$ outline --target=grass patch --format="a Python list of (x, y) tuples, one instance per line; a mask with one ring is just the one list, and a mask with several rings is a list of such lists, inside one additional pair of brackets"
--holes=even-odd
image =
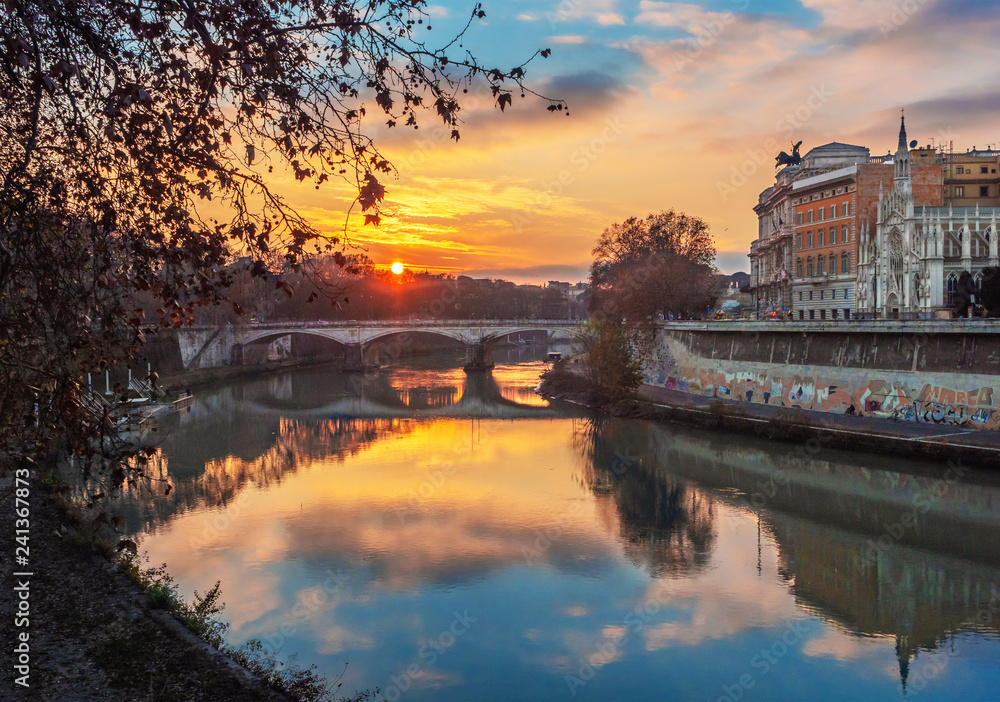
[[(366, 690), (348, 698), (336, 698), (335, 694), (340, 690), (342, 674), (331, 682), (312, 666), (308, 669), (281, 663), (265, 649), (259, 640), (254, 639), (239, 647), (230, 646), (225, 641), (229, 626), (218, 618), (225, 606), (221, 599), (221, 580), (203, 595), (195, 591), (193, 603), (188, 603), (178, 594), (176, 585), (165, 564), (155, 567), (145, 567), (149, 557), (124, 552), (116, 560), (117, 569), (138, 586), (149, 599), (151, 607), (168, 611), (190, 631), (260, 678), (271, 687), (284, 693), (293, 699), (309, 702), (340, 700), (344, 702), (363, 702), (379, 692)], [(123, 644), (113, 637), (102, 643), (103, 648), (95, 653), (113, 655)]]

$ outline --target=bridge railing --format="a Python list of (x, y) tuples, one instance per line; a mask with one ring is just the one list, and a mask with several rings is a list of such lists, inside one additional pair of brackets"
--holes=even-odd
[(427, 320), (381, 320), (315, 321), (298, 321), (253, 323), (233, 326), (245, 326), (262, 329), (315, 328), (375, 328), (398, 327), (505, 327), (509, 326), (560, 327), (575, 327), (582, 323), (580, 320), (523, 319), (505, 320), (488, 320), (476, 319), (466, 320), (431, 319)]

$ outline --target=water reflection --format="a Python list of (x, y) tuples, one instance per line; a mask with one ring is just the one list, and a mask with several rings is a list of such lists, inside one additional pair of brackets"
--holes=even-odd
[(615, 506), (609, 529), (619, 525), (626, 552), (633, 562), (644, 565), (656, 576), (684, 573), (706, 567), (715, 538), (714, 499), (700, 491), (690, 488), (686, 482), (667, 472), (654, 469), (656, 456), (651, 452), (633, 452), (633, 446), (616, 446), (604, 437), (615, 432), (608, 420), (596, 419), (582, 424), (574, 438), (578, 449), (584, 457), (584, 480), (600, 501), (609, 500)]
[[(586, 451), (593, 456), (594, 466), (603, 466), (598, 484), (618, 495), (628, 490), (625, 476), (636, 473), (639, 482), (653, 482), (649, 473), (665, 473), (664, 481), (688, 480), (703, 487), (688, 492), (705, 492), (744, 510), (756, 510), (763, 528), (777, 546), (781, 576), (801, 606), (857, 635), (893, 638), (902, 690), (906, 690), (912, 661), (920, 652), (952, 655), (965, 634), (987, 634), (995, 638), (1000, 632), (1000, 557), (995, 548), (1000, 522), (1000, 492), (992, 475), (966, 471), (964, 481), (955, 480), (954, 468), (905, 464), (914, 474), (850, 464), (851, 455), (829, 450), (805, 463), (795, 446), (776, 451), (753, 442), (734, 442), (702, 432), (678, 433), (673, 427), (637, 422), (606, 422), (590, 425)], [(862, 655), (861, 648), (840, 642), (814, 642), (811, 651), (849, 659)], [(649, 505), (645, 514), (655, 514), (660, 506)], [(620, 511), (623, 524), (629, 520), (627, 511)], [(643, 495), (657, 493), (647, 487)]]
[[(256, 636), (275, 651), (334, 674), (349, 659), (356, 687), (380, 685), (389, 699), (629, 699), (840, 699), (887, 699), (921, 692), (921, 699), (985, 698), (1000, 680), (998, 635), (1000, 560), (994, 549), (1000, 515), (997, 481), (968, 470), (959, 481), (946, 476), (945, 469), (831, 451), (815, 446), (776, 445), (669, 425), (564, 418), (536, 405), (510, 406), (519, 391), (534, 384), (539, 368), (525, 365), (467, 378), (450, 370), (392, 369), (358, 380), (309, 372), (237, 385), (201, 398), (164, 441), (160, 467), (176, 488), (170, 496), (130, 501), (131, 524), (148, 535), (144, 544), (155, 561), (166, 561), (187, 593), (223, 580), (236, 643)], [(452, 644), (429, 656), (457, 614), (475, 619)], [(364, 396), (369, 418), (331, 411)], [(494, 418), (500, 411), (525, 412), (515, 421)]]

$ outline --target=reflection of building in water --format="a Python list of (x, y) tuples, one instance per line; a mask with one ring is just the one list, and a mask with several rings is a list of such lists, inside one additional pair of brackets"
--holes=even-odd
[(660, 576), (701, 569), (708, 564), (716, 536), (714, 499), (702, 491), (693, 488), (685, 481), (657, 468), (657, 462), (615, 448), (614, 430), (625, 425), (587, 423), (577, 434), (577, 446), (587, 459), (584, 464), (584, 482), (595, 494), (599, 503), (606, 501), (614, 504), (614, 510), (600, 509), (610, 528), (619, 527), (625, 552), (633, 562), (647, 565), (653, 575)]
[(783, 570), (798, 601), (835, 619), (851, 630), (867, 635), (895, 637), (901, 680), (905, 690), (912, 660), (921, 652), (951, 648), (947, 643), (957, 632), (974, 631), (997, 634), (1000, 621), (984, 622), (981, 617), (997, 595), (1000, 569), (901, 546), (892, 546), (880, 551), (871, 538), (795, 517), (772, 512), (766, 517), (772, 528)]
[[(626, 535), (656, 523), (659, 514), (668, 514), (672, 485), (684, 489), (684, 479), (696, 480), (706, 508), (693, 504), (685, 509), (693, 523), (712, 517), (712, 499), (755, 510), (773, 533), (783, 571), (799, 603), (859, 634), (895, 638), (902, 681), (916, 680), (913, 662), (921, 651), (949, 651), (958, 632), (1000, 633), (1000, 612), (990, 611), (1000, 603), (1000, 565), (995, 547), (1000, 519), (1000, 490), (995, 485), (944, 479), (943, 475), (917, 475), (878, 469), (852, 461), (865, 459), (845, 453), (800, 454), (791, 446), (774, 447), (742, 441), (735, 446), (719, 436), (686, 428), (634, 422), (609, 422), (581, 441), (586, 455), (592, 455), (597, 467), (588, 484), (609, 493), (617, 506)], [(876, 459), (882, 467), (904, 466), (885, 459)]]

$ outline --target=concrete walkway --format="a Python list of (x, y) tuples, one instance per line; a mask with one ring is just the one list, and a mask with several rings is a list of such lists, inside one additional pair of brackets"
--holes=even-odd
[(706, 425), (720, 425), (782, 439), (795, 440), (807, 439), (821, 433), (839, 447), (884, 453), (967, 460), (971, 464), (1000, 466), (1000, 431), (969, 429), (958, 426), (896, 421), (710, 398), (674, 390), (645, 385), (640, 388), (639, 396), (653, 407), (665, 413), (669, 418)]

